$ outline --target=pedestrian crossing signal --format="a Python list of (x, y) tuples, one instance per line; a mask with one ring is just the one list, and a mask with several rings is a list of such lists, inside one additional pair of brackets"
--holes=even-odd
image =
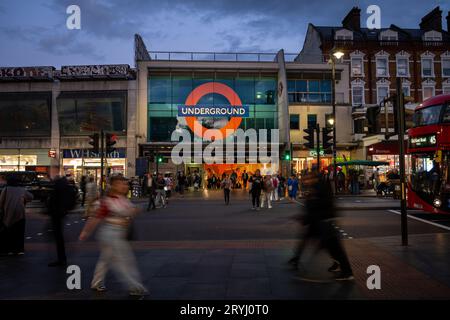
[(324, 127), (323, 129), (322, 127), (322, 146), (325, 154), (326, 153), (327, 154), (332, 153), (333, 139), (333, 135), (331, 135), (329, 134), (333, 132), (333, 129)]
[(291, 155), (290, 150), (286, 150), (284, 156), (284, 160), (289, 161), (291, 160)]
[(97, 133), (94, 134), (89, 136), (90, 139), (89, 144), (93, 146), (92, 150), (94, 153), (98, 153), (99, 151), (99, 145), (100, 135)]
[(315, 148), (314, 143), (314, 129), (315, 128), (311, 127), (307, 129), (302, 130), (307, 134), (307, 135), (303, 137), (307, 142), (303, 144), (306, 148), (310, 149), (314, 149)]

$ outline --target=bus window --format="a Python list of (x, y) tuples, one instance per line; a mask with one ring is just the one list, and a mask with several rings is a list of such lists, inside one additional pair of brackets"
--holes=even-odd
[(450, 122), (450, 104), (446, 106), (444, 115), (443, 116), (443, 122), (446, 123)]
[(414, 115), (414, 127), (421, 126), (435, 124), (439, 123), (440, 113), (441, 113), (442, 105), (436, 105), (417, 110)]

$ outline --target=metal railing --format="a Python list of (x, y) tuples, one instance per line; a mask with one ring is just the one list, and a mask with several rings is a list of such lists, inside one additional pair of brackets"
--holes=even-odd
[[(173, 61), (198, 61), (239, 62), (274, 62), (276, 57), (277, 53), (248, 53), (244, 52), (240, 53), (212, 52), (182, 52), (160, 51), (149, 51), (149, 54), (152, 60)], [(290, 62), (294, 61), (298, 54), (289, 53), (285, 53), (285, 61)]]

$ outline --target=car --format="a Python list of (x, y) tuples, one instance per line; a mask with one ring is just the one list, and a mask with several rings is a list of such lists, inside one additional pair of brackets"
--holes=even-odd
[[(0, 172), (0, 176), (4, 179), (0, 179), (6, 182), (11, 176), (15, 176), (19, 182), (19, 186), (23, 187), (28, 191), (33, 194), (35, 200), (39, 200), (42, 202), (47, 203), (50, 193), (53, 189), (53, 185), (52, 181), (40, 177), (38, 173), (33, 171), (10, 171), (6, 172)], [(6, 185), (4, 184), (0, 184), (0, 193)], [(77, 194), (79, 189), (74, 185), (72, 186), (77, 189)]]

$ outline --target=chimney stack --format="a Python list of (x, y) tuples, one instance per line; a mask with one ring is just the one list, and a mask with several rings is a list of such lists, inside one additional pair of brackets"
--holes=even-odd
[[(420, 29), (424, 31), (436, 30), (437, 31), (441, 32), (442, 30), (442, 11), (441, 11), (439, 6), (438, 6), (422, 18), (420, 25)], [(448, 17), (447, 20), (448, 22)]]
[(360, 14), (361, 10), (357, 7), (353, 7), (342, 21), (342, 24), (344, 28), (356, 31), (360, 31), (361, 27), (360, 26)]
[(446, 16), (447, 24), (447, 32), (449, 32), (450, 34), (450, 12), (449, 10), (447, 17)]

